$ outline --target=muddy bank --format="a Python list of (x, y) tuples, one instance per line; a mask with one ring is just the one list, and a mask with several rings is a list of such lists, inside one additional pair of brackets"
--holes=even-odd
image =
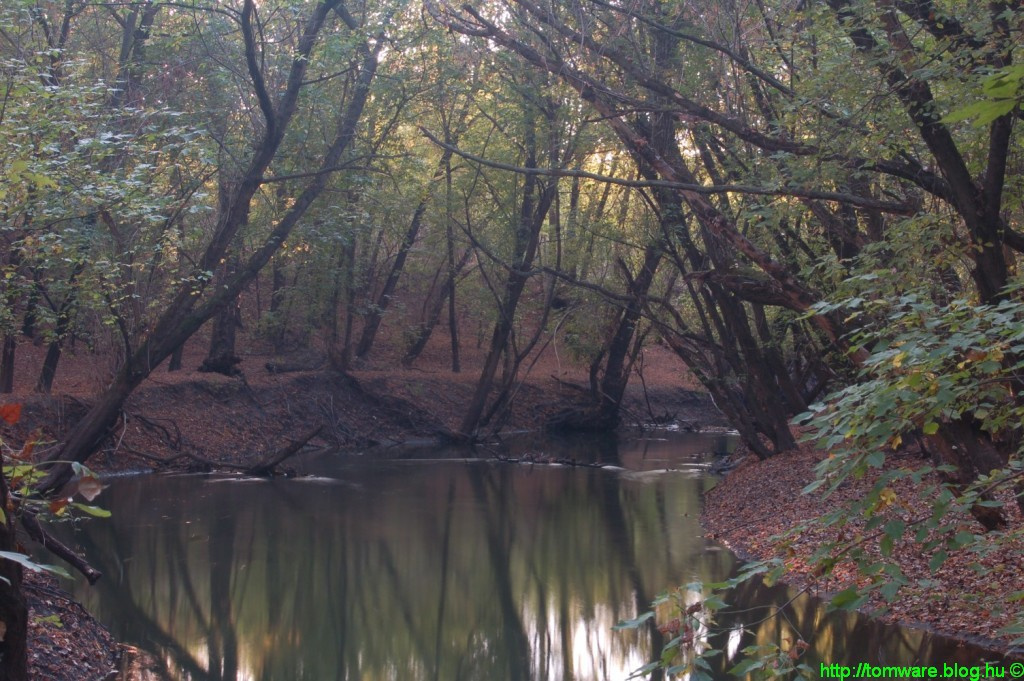
[[(475, 387), (476, 373), (401, 368), (382, 362), (343, 375), (320, 368), (267, 371), (266, 366), (279, 367), (289, 359), (254, 353), (241, 365), (245, 373), (236, 377), (186, 370), (172, 373), (157, 371), (131, 396), (107, 445), (89, 461), (89, 466), (100, 472), (175, 469), (200, 470), (220, 465), (230, 467), (251, 464), (286, 445), (299, 434), (324, 426), (308, 446), (350, 449), (412, 440), (431, 440), (457, 429)], [(647, 351), (648, 377), (629, 386), (622, 410), (623, 427), (668, 421), (695, 428), (727, 425), (720, 414), (666, 350)], [(482, 430), (519, 431), (540, 429), (555, 414), (587, 403), (585, 367), (540, 365), (517, 387), (511, 409), (494, 417)], [(41, 432), (40, 456), (87, 411), (94, 394), (86, 390), (69, 390), (50, 396), (27, 394), (16, 396), (25, 406), (15, 439)]]

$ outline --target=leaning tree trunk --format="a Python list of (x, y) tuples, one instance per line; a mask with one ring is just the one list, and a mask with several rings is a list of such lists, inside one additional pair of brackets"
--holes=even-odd
[(242, 373), (238, 366), (242, 359), (236, 355), (236, 345), (237, 331), (241, 324), (241, 314), (239, 302), (237, 298), (226, 303), (221, 311), (214, 316), (211, 337), (210, 348), (207, 356), (198, 368), (199, 372), (209, 372), (218, 373), (228, 376), (236, 376)]
[[(214, 317), (209, 351), (206, 358), (199, 367), (198, 371), (218, 373), (228, 376), (238, 376), (241, 372), (237, 365), (242, 361), (236, 353), (236, 343), (237, 331), (241, 324), (241, 312), (239, 299), (236, 297), (224, 305)], [(237, 254), (232, 254), (222, 271), (219, 280), (229, 279), (235, 276), (238, 270), (239, 262)]]
[[(516, 230), (514, 255), (505, 285), (503, 299), (500, 303), (499, 317), (494, 326), (485, 362), (469, 405), (461, 423), (459, 431), (462, 436), (468, 437), (476, 431), (486, 406), (502, 356), (507, 350), (514, 323), (515, 313), (525, 286), (530, 276), (530, 271), (539, 243), (540, 232), (557, 190), (557, 181), (552, 181), (541, 189), (535, 174), (527, 174), (524, 179), (518, 226)], [(537, 168), (536, 151), (535, 122), (528, 112), (525, 129), (527, 156), (524, 167)]]
[(644, 260), (640, 272), (630, 280), (627, 293), (630, 300), (620, 314), (615, 330), (607, 346), (607, 360), (605, 364), (604, 373), (599, 385), (599, 424), (609, 429), (616, 427), (619, 421), (621, 404), (629, 379), (630, 365), (627, 361), (631, 344), (648, 294), (664, 251), (664, 244), (661, 239), (656, 239), (645, 248)]
[[(429, 303), (429, 309), (426, 315), (426, 320), (419, 325), (414, 336), (408, 346), (402, 360), (403, 366), (410, 367), (426, 347), (447, 305), (450, 307), (458, 273), (462, 270), (470, 255), (472, 250), (467, 250), (453, 270), (448, 262), (442, 265), (446, 272), (444, 282), (440, 290)], [(456, 342), (453, 351), (452, 359), (453, 363), (452, 373), (459, 373), (457, 345), (458, 337), (456, 322), (455, 328), (450, 330)]]
[(74, 283), (85, 267), (85, 262), (78, 262), (75, 266), (69, 278), (68, 285), (69, 291), (57, 312), (57, 317), (54, 332), (54, 340), (49, 344), (35, 389), (37, 393), (49, 394), (51, 389), (62, 352), (64, 340), (70, 329), (73, 309), (77, 302), (77, 288)]
[(355, 350), (356, 358), (363, 358), (368, 354), (372, 346), (384, 314), (390, 305), (409, 253), (415, 243), (436, 184), (449, 164), (453, 153), (451, 149), (445, 149), (434, 175), (415, 209), (408, 228), (380, 293), (365, 320), (363, 330)]
[(184, 343), (181, 343), (171, 354), (168, 366), (168, 371), (173, 372), (181, 370), (183, 367)]
[[(980, 476), (1005, 467), (1008, 459), (989, 435), (980, 428), (980, 423), (964, 418), (941, 424), (937, 432), (927, 437), (938, 463), (955, 467), (956, 473), (944, 473), (944, 479), (959, 488), (965, 487), (976, 481)], [(988, 531), (1005, 529), (1008, 524), (1007, 516), (1001, 507), (982, 502), (993, 502), (993, 496), (987, 493), (980, 496), (978, 500), (970, 509), (972, 516)], [(1024, 495), (1017, 495), (1017, 504), (1024, 513)]]

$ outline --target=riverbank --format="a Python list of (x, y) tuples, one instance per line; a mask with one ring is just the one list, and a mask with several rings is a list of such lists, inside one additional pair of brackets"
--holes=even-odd
[[(364, 449), (405, 441), (436, 439), (457, 429), (475, 388), (483, 353), (471, 349), (463, 353), (461, 373), (445, 370), (445, 357), (431, 357), (421, 367), (406, 368), (386, 349), (344, 375), (325, 369), (325, 359), (313, 350), (285, 356), (256, 351), (243, 354), (242, 375), (232, 377), (195, 371), (204, 354), (198, 342), (187, 350), (183, 371), (156, 370), (129, 399), (118, 427), (105, 448), (88, 462), (99, 473), (150, 470), (198, 470), (249, 466), (290, 443), (296, 437), (322, 425), (320, 432), (308, 443), (310, 447)], [(19, 349), (19, 384), (10, 400), (24, 402), (22, 420), (11, 441), (40, 432), (39, 456), (83, 415), (107, 377), (88, 357), (72, 357), (62, 363), (54, 395), (44, 396), (31, 393), (31, 380), (41, 359), (40, 348)], [(724, 425), (724, 420), (670, 350), (655, 345), (644, 351), (644, 378), (632, 380), (624, 400), (623, 425), (670, 421), (686, 426)], [(548, 352), (535, 359), (516, 390), (510, 411), (496, 415), (482, 431), (537, 430), (552, 416), (589, 399), (587, 368)]]
[[(1024, 584), (1024, 541), (1018, 540), (980, 558), (968, 551), (953, 552), (934, 575), (928, 569), (928, 558), (913, 546), (896, 548), (892, 556), (911, 583), (889, 605), (876, 598), (865, 607), (865, 611), (886, 621), (917, 628), (922, 628), (958, 639), (969, 640), (996, 651), (1007, 652), (1012, 637), (999, 633), (1024, 606), (1021, 600), (1009, 601), (1009, 596)], [(850, 500), (862, 498), (876, 478), (872, 476), (846, 482), (825, 500), (821, 493), (802, 494), (803, 488), (815, 479), (813, 467), (827, 455), (805, 444), (798, 451), (761, 462), (748, 455), (705, 496), (703, 522), (708, 536), (726, 544), (739, 555), (751, 559), (765, 559), (780, 556), (779, 546), (772, 538), (791, 529), (799, 521), (814, 518)], [(783, 556), (789, 570), (783, 581), (825, 598), (858, 582), (853, 564), (840, 561), (828, 578), (816, 576), (810, 558), (822, 543), (836, 539), (838, 528), (816, 528), (791, 543)], [(901, 451), (888, 454), (886, 468), (915, 467), (922, 462), (917, 451)], [(908, 513), (921, 512), (912, 489), (896, 484), (893, 489)], [(1007, 507), (1013, 526), (1020, 527), (1020, 513), (1014, 504)], [(966, 531), (978, 532), (978, 526), (967, 517), (960, 519)], [(857, 530), (848, 526), (845, 531), (852, 537)], [(1014, 656), (1024, 656), (1024, 651), (1017, 650)]]

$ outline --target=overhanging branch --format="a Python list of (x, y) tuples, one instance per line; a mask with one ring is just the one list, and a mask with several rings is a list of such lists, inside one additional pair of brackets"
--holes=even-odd
[(804, 198), (834, 202), (906, 216), (913, 215), (917, 209), (914, 205), (888, 202), (840, 192), (810, 190), (797, 187), (772, 188), (738, 184), (713, 185), (691, 184), (662, 180), (633, 180), (594, 173), (578, 169), (548, 168), (530, 168), (499, 162), (476, 155), (444, 142), (421, 125), (420, 132), (436, 145), (467, 160), (489, 167), (525, 175), (537, 175), (553, 177), (572, 177), (636, 188), (649, 188), (656, 187), (688, 191), (708, 195), (727, 193)]

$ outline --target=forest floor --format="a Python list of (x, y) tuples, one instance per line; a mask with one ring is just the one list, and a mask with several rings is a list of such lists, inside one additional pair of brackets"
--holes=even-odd
[[(804, 443), (796, 452), (762, 461), (749, 454), (706, 496), (702, 521), (709, 536), (727, 545), (740, 556), (750, 559), (784, 557), (788, 570), (783, 580), (816, 596), (828, 597), (851, 586), (865, 584), (850, 561), (840, 561), (827, 577), (818, 576), (810, 557), (821, 544), (835, 540), (841, 530), (854, 537), (859, 528), (818, 527), (803, 533), (783, 551), (775, 537), (791, 530), (800, 522), (815, 518), (844, 503), (863, 498), (881, 474), (895, 468), (914, 469), (926, 462), (915, 448), (889, 452), (884, 467), (859, 479), (848, 479), (826, 501), (822, 491), (803, 495), (802, 490), (815, 479), (815, 466), (829, 454)], [(980, 557), (967, 549), (952, 552), (937, 572), (931, 573), (928, 565), (930, 557), (911, 542), (897, 543), (892, 557), (912, 583), (900, 591), (895, 602), (887, 603), (874, 597), (865, 609), (882, 620), (928, 630), (960, 640), (966, 640), (1003, 655), (1014, 637), (998, 633), (1024, 610), (1024, 603), (1007, 598), (1024, 586), (1024, 543), (1019, 536), (990, 554)], [(901, 512), (908, 517), (931, 516), (931, 509), (906, 479), (891, 483)], [(967, 532), (980, 533), (980, 526), (967, 516), (947, 518)], [(1022, 519), (1016, 504), (1006, 503), (1010, 527), (1020, 527)], [(1024, 650), (1015, 649), (1012, 659), (1024, 659)], [(878, 556), (877, 541), (870, 553)]]

